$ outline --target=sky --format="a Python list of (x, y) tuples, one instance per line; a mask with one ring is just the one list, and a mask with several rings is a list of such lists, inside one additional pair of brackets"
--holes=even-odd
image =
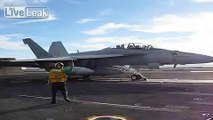
[[(0, 0), (0, 57), (14, 57), (18, 59), (23, 58), (36, 58), (27, 46), (23, 44), (22, 39), (27, 37), (31, 38), (48, 51), (51, 42), (56, 41), (62, 41), (69, 53), (70, 52), (96, 50), (102, 49), (106, 47), (113, 47), (118, 44), (134, 42), (136, 43), (149, 44), (153, 45), (154, 47), (197, 53), (213, 56), (213, 0), (60, 0), (60, 2), (57, 0)], [(9, 3), (21, 6), (28, 6), (47, 7), (50, 14), (47, 19), (9, 19), (4, 17), (4, 6)]]

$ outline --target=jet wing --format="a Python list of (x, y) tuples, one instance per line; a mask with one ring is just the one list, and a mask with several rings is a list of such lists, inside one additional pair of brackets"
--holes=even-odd
[(70, 61), (74, 61), (78, 60), (78, 59), (71, 57), (57, 57), (55, 58), (45, 58), (39, 59), (35, 59), (35, 62), (59, 62)]
[(21, 61), (17, 60), (0, 60), (0, 67), (7, 67), (5, 66), (10, 67), (39, 67), (39, 64), (32, 60), (22, 60), (24, 61), (20, 60)]
[[(14, 60), (8, 60), (11, 62), (15, 62), (19, 63), (24, 62), (56, 62), (71, 61), (85, 60), (96, 59), (102, 59), (106, 58), (119, 57), (124, 56), (122, 55), (117, 55), (111, 54), (113, 55), (83, 55), (79, 56), (75, 55), (77, 56), (63, 57), (48, 58), (36, 59), (30, 59)], [(1, 59), (0, 61), (1, 63)]]
[(69, 57), (61, 57), (59, 58), (50, 58), (34, 59), (23, 59), (17, 60), (11, 59), (13, 60), (6, 59), (8, 60), (4, 59), (0, 59), (0, 66), (14, 66), (29, 67), (41, 67), (39, 66), (43, 63), (52, 63), (59, 62), (72, 61), (77, 60), (77, 59)]
[(66, 57), (62, 57), (48, 58), (32, 59), (24, 59), (16, 60), (12, 59), (12, 60), (3, 59), (1, 60), (0, 58), (0, 66), (13, 66), (30, 67), (40, 67), (41, 64), (51, 63), (60, 62), (66, 62), (75, 61), (77, 62), (81, 60), (86, 60), (99, 59), (103, 59), (115, 57), (120, 57), (124, 55), (116, 54), (118, 55), (112, 54), (113, 55), (108, 54), (110, 55), (78, 55)]

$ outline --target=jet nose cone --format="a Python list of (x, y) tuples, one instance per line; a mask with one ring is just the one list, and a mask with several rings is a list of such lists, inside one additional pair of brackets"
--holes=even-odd
[(204, 55), (200, 54), (193, 54), (195, 55), (191, 55), (192, 61), (199, 63), (206, 63), (213, 62), (213, 57), (211, 56)]
[(211, 56), (206, 56), (203, 58), (207, 60), (205, 61), (213, 62), (213, 57)]
[(211, 56), (204, 55), (200, 54), (191, 53), (183, 52), (178, 52), (177, 56), (176, 54), (175, 56), (177, 64), (195, 64), (204, 63), (208, 63), (213, 62), (213, 57)]

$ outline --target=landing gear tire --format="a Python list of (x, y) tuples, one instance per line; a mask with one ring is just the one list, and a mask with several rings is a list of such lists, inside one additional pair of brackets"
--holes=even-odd
[(139, 74), (135, 74), (131, 75), (132, 82), (133, 81), (135, 81), (140, 79), (141, 80), (146, 81), (147, 79), (147, 78)]
[(138, 80), (138, 75), (134, 75), (136, 74), (132, 75), (131, 76), (132, 81)]

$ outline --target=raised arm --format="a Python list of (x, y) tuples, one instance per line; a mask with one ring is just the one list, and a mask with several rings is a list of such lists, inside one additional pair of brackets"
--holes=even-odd
[(69, 73), (73, 72), (74, 68), (74, 62), (72, 61), (68, 66), (64, 67), (63, 71), (67, 74), (71, 74)]

